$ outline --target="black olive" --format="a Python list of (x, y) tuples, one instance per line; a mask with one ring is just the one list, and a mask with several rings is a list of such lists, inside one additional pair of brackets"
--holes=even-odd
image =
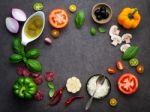
[(106, 13), (103, 17), (103, 19), (107, 19), (109, 17), (109, 13), (107, 11)]
[(100, 11), (106, 11), (106, 7), (104, 6), (103, 5), (100, 9)]
[(94, 13), (95, 15), (99, 15), (100, 13), (100, 9), (97, 9)]
[(96, 19), (100, 21), (100, 20), (104, 19), (100, 16), (102, 15), (98, 15), (97, 14)]
[(101, 12), (100, 10), (100, 16), (101, 14), (102, 18), (104, 18), (106, 14), (106, 11), (102, 10)]

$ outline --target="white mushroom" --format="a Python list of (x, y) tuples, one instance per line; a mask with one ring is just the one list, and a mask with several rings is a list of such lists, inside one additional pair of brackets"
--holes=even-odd
[(122, 53), (123, 52), (124, 52), (132, 45), (128, 44), (125, 44), (121, 45), (120, 49)]
[(118, 26), (114, 25), (112, 25), (109, 31), (109, 35), (111, 36), (115, 35), (119, 35), (120, 31), (119, 29), (118, 31)]
[(129, 43), (132, 42), (130, 40), (132, 39), (132, 35), (129, 33), (127, 33), (122, 36), (122, 41), (126, 41), (124, 42)]
[(111, 44), (115, 46), (117, 46), (117, 45), (122, 43), (122, 38), (120, 36), (114, 35), (112, 37), (111, 35), (111, 40), (113, 40), (113, 42)]

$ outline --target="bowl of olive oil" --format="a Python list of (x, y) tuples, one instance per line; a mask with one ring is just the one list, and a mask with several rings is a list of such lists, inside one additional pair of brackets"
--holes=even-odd
[(22, 44), (26, 46), (28, 43), (33, 41), (38, 38), (39, 38), (43, 31), (45, 26), (45, 16), (44, 12), (40, 11), (36, 12), (29, 17), (25, 23), (22, 30)]

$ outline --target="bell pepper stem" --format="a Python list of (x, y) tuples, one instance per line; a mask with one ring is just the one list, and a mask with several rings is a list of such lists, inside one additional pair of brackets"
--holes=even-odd
[(131, 14), (130, 12), (128, 16), (131, 20), (132, 19), (134, 15), (138, 10), (137, 8), (134, 8), (134, 10)]

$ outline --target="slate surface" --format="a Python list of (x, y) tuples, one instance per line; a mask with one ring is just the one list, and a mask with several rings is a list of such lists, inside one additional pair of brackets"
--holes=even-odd
[[(0, 91), (0, 100), (1, 104), (0, 107), (0, 112), (84, 112), (85, 104), (89, 98), (85, 88), (86, 82), (91, 75), (97, 73), (101, 73), (105, 75), (110, 79), (112, 86), (112, 90), (109, 96), (105, 100), (101, 101), (94, 101), (92, 106), (89, 112), (150, 112), (150, 77), (149, 73), (150, 67), (149, 68), (150, 62), (149, 58), (150, 56), (150, 12), (149, 14), (150, 6), (149, 8), (150, 0), (38, 0), (44, 3), (44, 11), (47, 17), (50, 10), (54, 8), (63, 8), (67, 9), (70, 3), (74, 3), (77, 4), (78, 9), (83, 9), (86, 13), (86, 20), (84, 25), (81, 30), (77, 30), (74, 25), (73, 20), (74, 14), (69, 13), (70, 17), (70, 21), (68, 26), (61, 33), (61, 38), (54, 40), (52, 46), (48, 46), (44, 44), (44, 37), (49, 36), (51, 27), (46, 20), (46, 24), (47, 23), (43, 34), (40, 39), (37, 40), (29, 45), (28, 44), (28, 48), (33, 47), (38, 47), (41, 51), (41, 55), (39, 59), (43, 66), (43, 72), (50, 70), (56, 72), (56, 78), (54, 82), (57, 88), (61, 87), (65, 83), (66, 79), (74, 75), (80, 78), (83, 86), (81, 90), (78, 94), (84, 96), (85, 98), (84, 100), (76, 101), (72, 104), (69, 107), (65, 108), (63, 102), (72, 94), (68, 94), (65, 90), (62, 100), (57, 106), (47, 108), (46, 105), (48, 101), (48, 88), (46, 82), (38, 88), (44, 91), (45, 95), (45, 99), (41, 102), (31, 101), (21, 101), (15, 98), (12, 93), (11, 89), (12, 85), (18, 76), (15, 71), (17, 66), (9, 63), (8, 58), (12, 53), (11, 46), (12, 39), (13, 35), (8, 32), (5, 27), (5, 18), (11, 15), (11, 8), (20, 8), (24, 10), (28, 16), (34, 12), (32, 8), (33, 3), (37, 2), (37, 0), (1, 0), (0, 7), (1, 8), (0, 15)], [(144, 75), (140, 75), (136, 73), (134, 69), (130, 68), (126, 62), (125, 64), (129, 71), (132, 71), (139, 79), (139, 88), (137, 93), (131, 96), (126, 96), (122, 94), (117, 90), (116, 85), (116, 81), (122, 72), (118, 72), (115, 76), (111, 76), (106, 73), (106, 68), (111, 65), (115, 64), (116, 60), (120, 59), (122, 53), (119, 51), (119, 47), (114, 47), (110, 45), (110, 38), (108, 32), (103, 34), (99, 33), (94, 37), (90, 37), (89, 30), (91, 26), (100, 27), (94, 23), (93, 23), (90, 15), (91, 9), (94, 4), (99, 2), (103, 2), (107, 3), (112, 6), (113, 10), (113, 16), (112, 21), (103, 26), (109, 29), (112, 24), (117, 24), (116, 18), (118, 14), (122, 8), (127, 6), (136, 7), (139, 9), (142, 16), (142, 21), (140, 25), (136, 30), (132, 30), (128, 31), (121, 28), (121, 34), (128, 32), (133, 34), (133, 38), (132, 43), (136, 44), (140, 47), (140, 51), (137, 57), (138, 57), (141, 63), (145, 65), (145, 71)], [(119, 105), (115, 108), (111, 108), (107, 102), (110, 97), (116, 97), (119, 101)]]

